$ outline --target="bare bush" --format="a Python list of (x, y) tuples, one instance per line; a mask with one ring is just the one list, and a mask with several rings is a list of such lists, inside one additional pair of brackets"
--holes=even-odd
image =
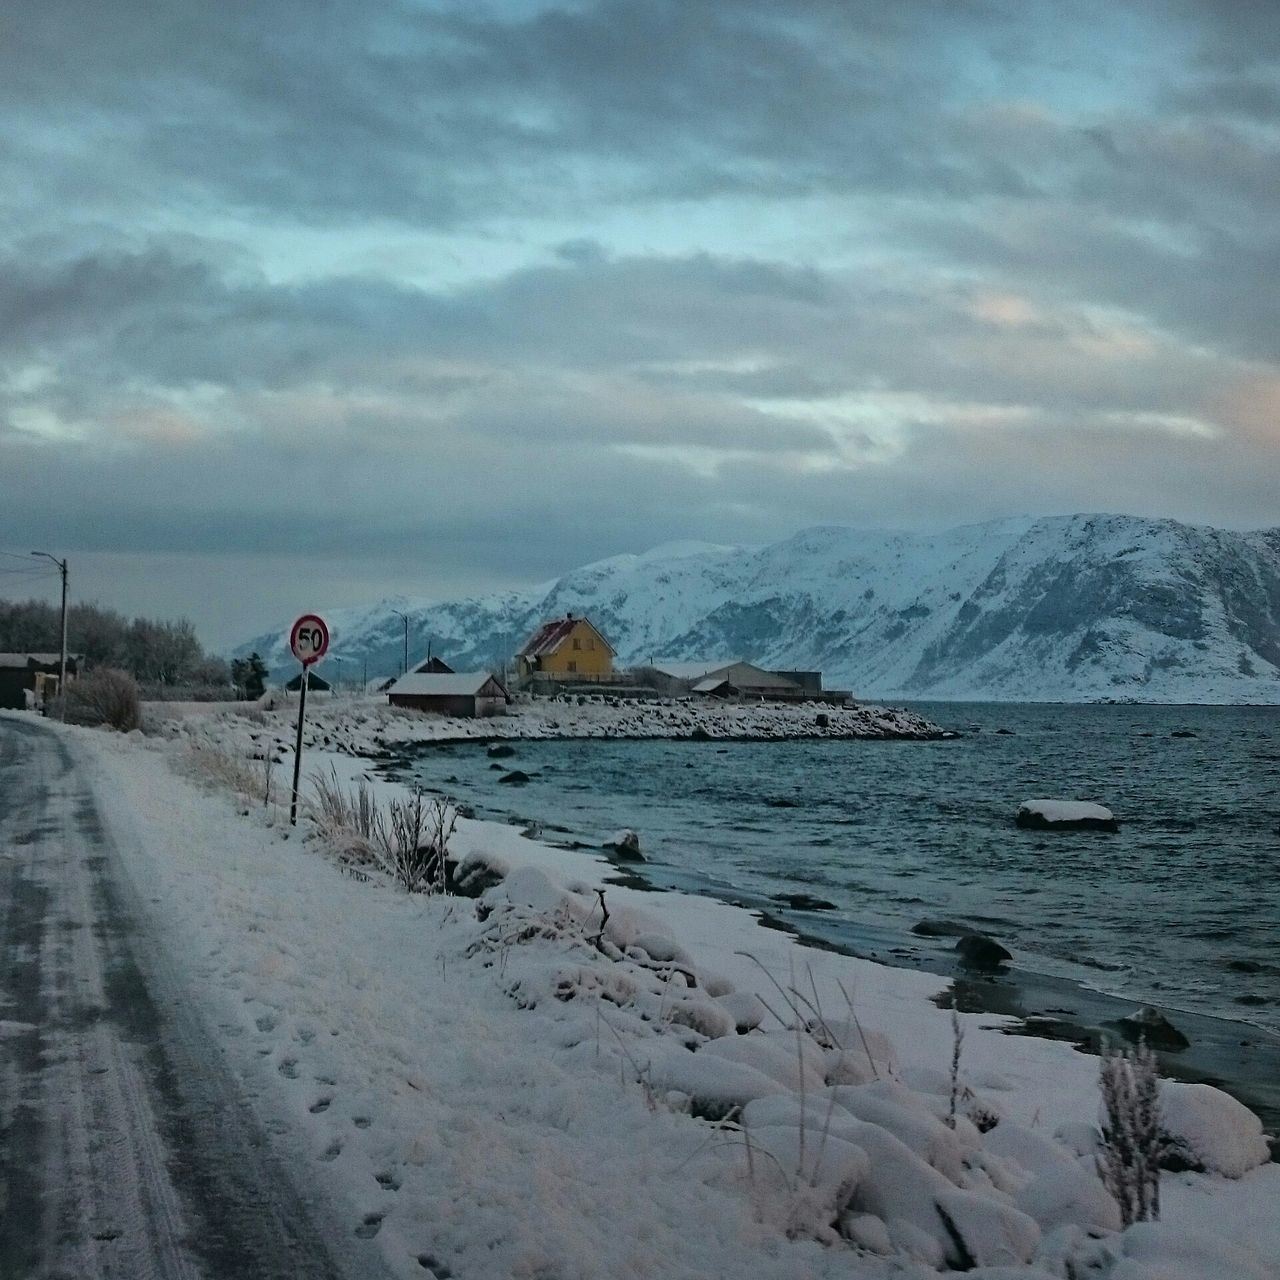
[(62, 696), (65, 702), (65, 719), (71, 723), (96, 727), (104, 725), (125, 732), (141, 727), (141, 712), (138, 686), (133, 677), (126, 672), (115, 668), (99, 668), (69, 683)]
[(1142, 1040), (1133, 1051), (1115, 1050), (1104, 1044), (1099, 1079), (1106, 1117), (1097, 1164), (1103, 1184), (1119, 1205), (1124, 1227), (1143, 1221), (1158, 1220), (1160, 1213), (1159, 1184), (1159, 1160), (1162, 1140), (1161, 1136), (1158, 1075), (1155, 1054)]
[(960, 1096), (959, 1073), (964, 1035), (964, 1029), (959, 1020), (957, 1010), (951, 1009), (951, 1022), (953, 1041), (953, 1046), (950, 1064), (949, 1083), (950, 1084), (948, 1113), (945, 1123), (953, 1130), (956, 1126), (957, 1104)]
[(415, 787), (408, 799), (391, 801), (380, 858), (387, 872), (409, 892), (443, 892), (446, 887), (446, 859), (449, 841), (456, 825), (456, 810), (447, 800), (437, 798), (427, 801), (420, 788)]

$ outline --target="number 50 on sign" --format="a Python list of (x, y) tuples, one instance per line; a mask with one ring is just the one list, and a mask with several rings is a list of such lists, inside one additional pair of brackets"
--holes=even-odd
[(304, 615), (294, 623), (290, 636), (290, 647), (295, 657), (305, 666), (312, 665), (324, 657), (329, 645), (329, 636), (328, 629), (323, 619), (315, 615)]

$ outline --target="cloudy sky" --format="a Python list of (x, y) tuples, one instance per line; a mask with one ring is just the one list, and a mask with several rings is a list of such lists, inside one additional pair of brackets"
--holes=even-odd
[[(0, 12), (0, 551), (47, 549), (70, 557), (73, 594), (134, 612), (192, 617), (205, 640), (223, 645), (302, 610), (365, 602), (390, 592), (441, 597), (537, 581), (589, 560), (678, 538), (759, 543), (819, 522), (926, 529), (1020, 513), (1115, 510), (1248, 528), (1280, 523), (1280, 7), (1268, 0), (470, 0), (42, 0)], [(56, 585), (3, 558), (0, 597)]]

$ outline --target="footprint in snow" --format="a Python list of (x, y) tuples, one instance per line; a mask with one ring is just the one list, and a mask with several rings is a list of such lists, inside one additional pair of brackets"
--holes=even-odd
[(361, 1224), (355, 1228), (355, 1236), (362, 1238), (371, 1238), (377, 1235), (380, 1228), (383, 1215), (378, 1213), (366, 1214)]
[(331, 1162), (337, 1159), (341, 1155), (343, 1147), (341, 1139), (337, 1139), (332, 1142), (329, 1145), (321, 1155), (321, 1159), (327, 1162)]
[(331, 1104), (332, 1099), (327, 1097), (323, 1097), (316, 1100), (309, 1108), (309, 1112), (313, 1114), (319, 1114), (327, 1111)]
[(353, 1122), (354, 1126), (360, 1129), (368, 1129), (371, 1124), (371, 1119), (366, 1116), (353, 1117)]
[(273, 1015), (265, 1014), (258, 1017), (255, 1022), (258, 1031), (265, 1034), (274, 1030), (277, 1025), (277, 1020)]
[(296, 1059), (283, 1059), (279, 1064), (277, 1069), (280, 1074), (286, 1078), (291, 1079), (297, 1079), (299, 1074), (298, 1065)]
[(376, 1180), (383, 1189), (391, 1191), (399, 1191), (401, 1183), (391, 1171), (384, 1171), (376, 1174)]

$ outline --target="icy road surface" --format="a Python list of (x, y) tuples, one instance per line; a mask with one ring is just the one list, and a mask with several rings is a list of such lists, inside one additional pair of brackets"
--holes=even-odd
[(23, 1277), (318, 1277), (369, 1276), (372, 1259), (363, 1255), (357, 1274), (342, 1242), (329, 1239), (317, 1228), (317, 1207), (297, 1194), (221, 1054), (138, 923), (144, 914), (68, 747), (41, 725), (4, 718), (0, 728), (0, 1277)]

